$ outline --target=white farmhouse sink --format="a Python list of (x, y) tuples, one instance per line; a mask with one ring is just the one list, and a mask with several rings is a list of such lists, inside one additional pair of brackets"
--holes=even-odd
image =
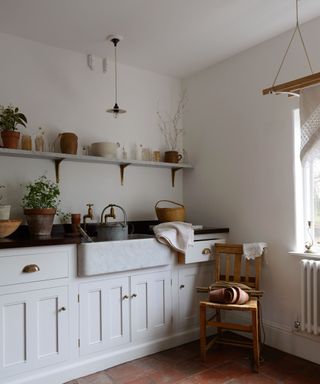
[(174, 257), (169, 247), (159, 243), (155, 238), (137, 238), (133, 239), (116, 241), (107, 241), (87, 243), (82, 243), (78, 245), (78, 276), (89, 276), (105, 274), (117, 272), (161, 266), (170, 264)]

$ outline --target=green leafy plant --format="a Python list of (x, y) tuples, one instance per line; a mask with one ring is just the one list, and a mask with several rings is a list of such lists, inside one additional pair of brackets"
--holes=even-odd
[(7, 108), (0, 104), (0, 130), (5, 131), (13, 131), (17, 130), (17, 126), (20, 125), (26, 127), (27, 122), (27, 118), (26, 117), (23, 113), (19, 112), (19, 108), (12, 105), (8, 105)]
[(60, 193), (58, 184), (51, 181), (44, 175), (37, 179), (32, 183), (26, 184), (26, 191), (24, 197), (23, 195), (22, 204), (24, 208), (57, 208), (60, 201), (59, 199)]
[(58, 214), (60, 221), (62, 224), (66, 224), (70, 222), (71, 220), (71, 214), (72, 213), (68, 212), (59, 211)]

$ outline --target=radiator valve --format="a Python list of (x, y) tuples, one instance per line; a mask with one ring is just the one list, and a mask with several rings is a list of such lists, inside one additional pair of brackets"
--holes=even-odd
[(297, 331), (301, 329), (301, 322), (297, 320), (294, 322), (294, 327), (296, 331), (297, 329)]

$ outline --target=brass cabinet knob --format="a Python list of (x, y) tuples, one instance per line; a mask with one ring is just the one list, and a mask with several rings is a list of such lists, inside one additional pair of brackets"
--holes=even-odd
[(29, 264), (31, 265), (27, 265), (23, 268), (22, 272), (25, 273), (31, 273), (40, 271), (40, 269), (38, 265), (34, 264)]
[(210, 248), (205, 248), (202, 250), (202, 254), (205, 255), (211, 255), (211, 251)]
[(129, 298), (129, 296), (128, 295), (124, 295), (122, 299), (124, 300)]
[(184, 286), (186, 285), (182, 284), (180, 285), (180, 289), (182, 289), (186, 287)]
[(134, 293), (131, 295), (131, 298), (134, 298), (138, 296), (136, 295), (138, 294)]

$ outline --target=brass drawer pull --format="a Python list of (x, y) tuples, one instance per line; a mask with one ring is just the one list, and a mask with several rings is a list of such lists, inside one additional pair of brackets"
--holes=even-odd
[(138, 294), (134, 293), (131, 295), (131, 298), (134, 298), (138, 296), (136, 295)]
[(128, 295), (124, 295), (122, 298), (122, 300), (128, 299), (129, 298)]
[(40, 269), (38, 265), (34, 264), (29, 264), (31, 265), (27, 265), (23, 268), (22, 272), (25, 273), (31, 273), (40, 271)]
[(205, 248), (202, 250), (202, 254), (205, 255), (211, 255), (211, 251), (210, 248)]

